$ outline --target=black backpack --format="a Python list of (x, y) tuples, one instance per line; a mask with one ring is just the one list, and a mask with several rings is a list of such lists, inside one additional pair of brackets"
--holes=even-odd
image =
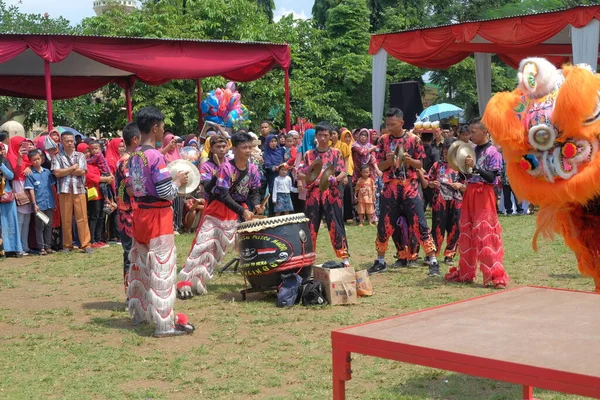
[(326, 305), (329, 304), (325, 295), (322, 284), (320, 281), (312, 281), (312, 280), (301, 286), (300, 297), (303, 306)]
[(282, 283), (279, 288), (277, 295), (277, 307), (292, 307), (296, 303), (302, 282), (302, 278), (298, 274), (294, 273), (290, 273), (286, 274), (281, 274)]

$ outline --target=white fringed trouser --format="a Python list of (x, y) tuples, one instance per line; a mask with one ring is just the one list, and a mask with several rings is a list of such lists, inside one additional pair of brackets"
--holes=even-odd
[(176, 251), (173, 234), (168, 234), (150, 240), (148, 245), (140, 244), (134, 238), (131, 251), (129, 256), (131, 264), (129, 275), (129, 286), (127, 292), (129, 300), (129, 310), (132, 317), (137, 317), (140, 321), (155, 322), (157, 331), (164, 331), (175, 325), (173, 308), (176, 297)]
[(214, 267), (221, 262), (228, 249), (234, 242), (238, 224), (237, 220), (230, 220), (222, 221), (207, 214), (201, 222), (201, 226), (197, 233), (192, 245), (192, 247), (183, 268), (179, 273), (178, 278), (178, 282), (187, 281), (192, 283), (192, 290), (194, 294), (199, 295), (207, 293), (206, 281), (213, 278)]

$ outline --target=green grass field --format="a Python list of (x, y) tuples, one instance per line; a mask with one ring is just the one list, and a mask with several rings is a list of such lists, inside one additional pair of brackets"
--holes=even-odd
[[(97, 251), (91, 256), (80, 254), (61, 254), (0, 262), (0, 399), (331, 399), (330, 331), (338, 328), (488, 293), (492, 290), (480, 286), (447, 284), (440, 278), (427, 278), (425, 267), (389, 272), (371, 278), (377, 294), (361, 300), (354, 306), (279, 309), (275, 307), (275, 294), (253, 294), (243, 303), (239, 294), (244, 282), (240, 275), (226, 274), (210, 282), (208, 295), (185, 302), (177, 301), (175, 310), (187, 313), (198, 330), (193, 336), (162, 339), (149, 337), (153, 330), (150, 326), (133, 327), (125, 310), (122, 282), (122, 250), (119, 245)], [(347, 383), (347, 397), (353, 399), (472, 400), (520, 398), (521, 390), (518, 386), (379, 359), (354, 355), (353, 379)], [(535, 222), (534, 216), (501, 218), (504, 229), (505, 264), (515, 286), (531, 284), (582, 290), (593, 290), (593, 281), (579, 276), (574, 257), (561, 241), (542, 242), (540, 253), (531, 253), (531, 243)], [(353, 266), (357, 269), (368, 268), (374, 257), (375, 227), (347, 227)], [(318, 242), (318, 263), (334, 257), (326, 235), (323, 231)], [(184, 261), (192, 239), (191, 235), (177, 236), (180, 263)], [(536, 397), (543, 400), (580, 398), (537, 390)], [(387, 263), (394, 262), (390, 252)]]

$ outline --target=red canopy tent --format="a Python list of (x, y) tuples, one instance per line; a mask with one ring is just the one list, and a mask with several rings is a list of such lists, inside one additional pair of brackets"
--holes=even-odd
[(379, 129), (383, 108), (383, 98), (385, 91), (385, 67), (388, 54), (400, 60), (422, 68), (445, 69), (459, 62), (474, 53), (477, 67), (477, 78), (480, 112), (482, 113), (491, 95), (491, 54), (497, 54), (501, 60), (515, 69), (523, 58), (534, 56), (545, 57), (558, 66), (570, 61), (590, 64), (595, 70), (598, 60), (598, 48), (600, 33), (600, 5), (592, 5), (535, 14), (469, 22), (372, 35), (370, 44), (369, 53), (374, 55), (373, 74), (373, 122)]
[(198, 82), (198, 104), (201, 98), (200, 79), (212, 76), (222, 76), (230, 80), (241, 82), (256, 80), (278, 65), (285, 70), (286, 127), (290, 130), (290, 111), (289, 68), (291, 63), (290, 50), (287, 44), (247, 42), (192, 40), (60, 35), (19, 35), (5, 34), (0, 36), (0, 95), (40, 99), (46, 99), (48, 103), (48, 126), (52, 127), (52, 100), (72, 98), (92, 92), (113, 81), (126, 90), (128, 120), (132, 119), (131, 89), (136, 80), (157, 86), (173, 79), (192, 79)]

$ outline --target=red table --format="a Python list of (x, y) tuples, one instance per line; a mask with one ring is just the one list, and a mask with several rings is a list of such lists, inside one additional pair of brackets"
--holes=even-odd
[(600, 298), (597, 294), (536, 287), (522, 287), (337, 330), (332, 332), (333, 386), (333, 400), (345, 400), (345, 382), (351, 379), (351, 352), (420, 365), (523, 385), (523, 399), (532, 400), (534, 387), (591, 397), (600, 399)]

